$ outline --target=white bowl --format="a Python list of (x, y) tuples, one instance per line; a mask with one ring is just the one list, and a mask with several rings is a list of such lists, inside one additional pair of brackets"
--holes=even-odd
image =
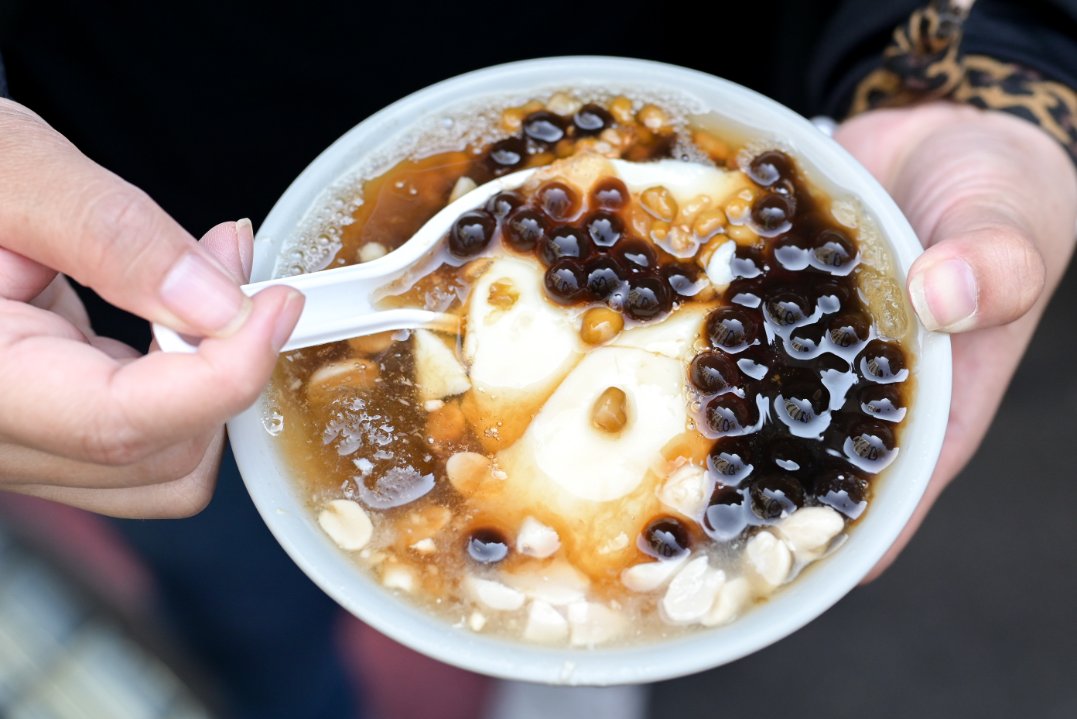
[[(259, 403), (229, 422), (230, 437), (241, 473), (259, 513), (288, 554), (327, 593), (360, 619), (401, 643), (450, 664), (499, 677), (547, 683), (601, 685), (656, 681), (700, 671), (735, 660), (785, 637), (820, 615), (858, 584), (898, 537), (926, 488), (944, 437), (950, 398), (950, 339), (917, 329), (915, 392), (903, 431), (902, 451), (874, 492), (872, 505), (841, 547), (767, 601), (727, 626), (696, 631), (678, 638), (623, 648), (545, 648), (459, 629), (382, 589), (322, 532), (297, 492), (278, 445), (264, 426), (265, 408)], [(308, 213), (325, 204), (327, 188), (415, 134), (416, 127), (438, 121), (450, 111), (482, 100), (541, 96), (558, 89), (623, 88), (684, 96), (739, 125), (756, 128), (790, 148), (812, 179), (837, 193), (858, 197), (878, 224), (896, 259), (902, 280), (922, 247), (897, 206), (871, 175), (837, 144), (802, 117), (751, 90), (700, 72), (648, 61), (600, 57), (565, 57), (518, 62), (480, 70), (428, 87), (376, 113), (345, 134), (312, 162), (280, 198), (257, 235), (253, 280), (270, 279), (283, 243), (295, 236)]]

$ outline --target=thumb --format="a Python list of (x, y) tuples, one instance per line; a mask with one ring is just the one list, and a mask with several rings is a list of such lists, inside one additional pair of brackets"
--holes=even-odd
[(1009, 323), (1028, 312), (1043, 292), (1045, 281), (1045, 264), (1032, 240), (1031, 233), (1016, 217), (1002, 213), (986, 202), (965, 202), (940, 220), (929, 237), (928, 249), (914, 263), (909, 274), (909, 294), (917, 314), (927, 329), (954, 333)]
[(111, 303), (148, 319), (196, 336), (228, 336), (239, 328), (250, 312), (251, 303), (220, 264), (144, 192), (97, 165), (34, 114), (10, 102), (0, 100), (0, 154), (4, 159), (0, 188), (0, 242), (4, 248), (41, 265), (64, 273), (92, 288)]

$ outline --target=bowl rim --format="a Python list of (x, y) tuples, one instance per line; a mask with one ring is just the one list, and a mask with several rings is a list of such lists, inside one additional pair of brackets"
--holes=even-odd
[[(365, 574), (323, 534), (289, 478), (265, 425), (264, 398), (228, 423), (230, 440), (243, 480), (258, 511), (276, 539), (307, 576), (353, 615), (400, 643), (449, 664), (501, 678), (559, 684), (605, 685), (663, 680), (719, 666), (752, 653), (792, 633), (825, 612), (861, 581), (898, 537), (924, 493), (942, 445), (950, 402), (951, 364), (949, 336), (925, 331), (917, 322), (916, 388), (905, 427), (903, 447), (916, 447), (916, 452), (903, 451), (888, 471), (872, 507), (840, 548), (761, 604), (726, 626), (695, 630), (673, 638), (640, 644), (592, 648), (548, 647), (474, 633), (396, 597)], [(699, 71), (647, 60), (601, 56), (567, 56), (520, 61), (488, 67), (444, 80), (405, 97), (363, 120), (324, 150), (288, 187), (258, 230), (253, 280), (266, 279), (273, 269), (281, 241), (291, 235), (333, 184), (348, 174), (363, 158), (416, 126), (418, 119), (485, 97), (585, 86), (620, 85), (639, 88), (669, 88), (679, 94), (721, 96), (736, 108), (717, 111), (733, 118), (744, 108), (756, 127), (766, 122), (766, 133), (789, 141), (814, 172), (859, 198), (872, 214), (904, 280), (912, 261), (922, 252), (919, 240), (894, 202), (870, 174), (842, 148), (804, 118), (769, 98), (726, 80)]]

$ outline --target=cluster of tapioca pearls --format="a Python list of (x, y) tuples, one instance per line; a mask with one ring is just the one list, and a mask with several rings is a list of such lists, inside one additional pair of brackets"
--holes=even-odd
[(547, 267), (544, 280), (547, 297), (560, 304), (605, 304), (584, 318), (584, 339), (599, 343), (608, 326), (615, 334), (624, 323), (618, 314), (637, 322), (645, 322), (667, 314), (675, 303), (695, 297), (709, 288), (709, 283), (697, 264), (675, 260), (646, 240), (629, 235), (622, 214), (631, 201), (628, 190), (620, 179), (612, 177), (599, 181), (591, 190), (585, 206), (577, 191), (560, 181), (550, 181), (538, 188), (530, 202), (516, 192), (503, 192), (491, 198), (484, 208), (463, 214), (454, 224), (446, 241), (450, 253), (462, 259), (477, 257), (498, 236), (514, 251), (533, 254)]
[[(873, 321), (860, 301), (853, 270), (859, 254), (853, 241), (811, 202), (784, 156), (757, 157), (749, 171), (754, 181), (768, 190), (758, 224), (782, 228), (764, 247), (739, 247), (733, 265), (734, 280), (724, 294), (730, 304), (711, 311), (704, 326), (708, 348), (692, 359), (687, 376), (700, 399), (699, 430), (716, 439), (708, 463), (716, 488), (704, 516), (703, 530), (717, 541), (737, 538), (749, 525), (768, 524), (806, 505), (826, 505), (855, 520), (865, 508), (870, 477), (885, 467), (896, 450), (896, 429), (906, 414), (902, 385), (909, 373), (901, 345), (872, 336)], [(840, 407), (831, 408), (831, 389), (847, 392)], [(766, 198), (775, 196), (790, 198), (788, 206)], [(765, 216), (772, 207), (789, 207), (780, 213)]]
[(622, 96), (605, 102), (584, 103), (564, 93), (556, 93), (545, 103), (533, 100), (522, 106), (504, 109), (501, 114), (500, 128), (511, 135), (489, 146), (484, 153), (487, 169), (496, 176), (519, 169), (541, 165), (582, 152), (594, 152), (608, 157), (642, 161), (668, 155), (676, 134), (675, 124), (668, 112), (653, 104), (640, 104)]

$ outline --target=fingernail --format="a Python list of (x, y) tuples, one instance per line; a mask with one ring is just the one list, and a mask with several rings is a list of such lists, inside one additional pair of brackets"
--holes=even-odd
[(292, 290), (282, 305), (277, 317), (271, 341), (274, 351), (279, 353), (290, 337), (300, 314), (305, 299), (301, 292)]
[(188, 250), (168, 273), (160, 289), (160, 297), (166, 308), (192, 329), (204, 332), (209, 336), (222, 337), (230, 336), (242, 326), (251, 310), (251, 302), (225, 274), (196, 252)]
[(973, 325), (978, 307), (978, 289), (975, 277), (969, 264), (961, 259), (952, 258), (935, 263), (912, 277), (909, 287), (910, 295), (916, 312), (927, 329), (937, 331), (956, 332), (968, 329)]
[(253, 246), (254, 234), (252, 222), (249, 218), (242, 218), (236, 221), (236, 228), (239, 254), (243, 268), (245, 278), (249, 279), (252, 273), (253, 257)]

